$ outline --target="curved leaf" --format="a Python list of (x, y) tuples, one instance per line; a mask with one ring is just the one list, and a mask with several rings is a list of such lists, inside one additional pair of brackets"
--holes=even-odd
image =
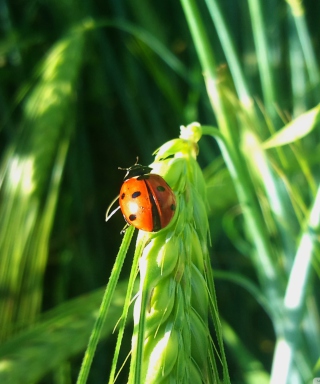
[(263, 143), (263, 146), (265, 149), (282, 146), (296, 141), (297, 140), (302, 138), (308, 134), (314, 129), (316, 125), (319, 120), (320, 104), (317, 105), (317, 106), (303, 114), (298, 117), (286, 125), (279, 131), (272, 135), (268, 140)]

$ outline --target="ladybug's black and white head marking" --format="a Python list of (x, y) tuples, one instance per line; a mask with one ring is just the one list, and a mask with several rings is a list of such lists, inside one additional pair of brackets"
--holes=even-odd
[(126, 180), (130, 178), (138, 176), (140, 177), (147, 176), (152, 170), (152, 168), (148, 166), (144, 166), (140, 164), (137, 163), (132, 166), (128, 168), (121, 168), (119, 167), (118, 169), (127, 171), (125, 175), (124, 180)]

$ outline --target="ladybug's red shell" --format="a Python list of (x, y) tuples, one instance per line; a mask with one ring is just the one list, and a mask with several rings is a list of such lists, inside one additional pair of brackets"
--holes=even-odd
[(161, 176), (154, 174), (146, 174), (132, 177), (124, 181), (120, 191), (119, 202), (121, 210), (127, 222), (139, 229), (149, 232), (155, 232), (167, 226), (173, 217), (176, 205), (175, 197), (173, 192), (169, 186)]

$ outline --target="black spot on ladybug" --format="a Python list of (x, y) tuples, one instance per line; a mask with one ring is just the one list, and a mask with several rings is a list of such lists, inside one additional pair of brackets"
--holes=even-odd
[(124, 199), (125, 195), (125, 193), (122, 193), (121, 197), (119, 198)]
[(166, 190), (163, 186), (159, 185), (159, 187), (158, 185), (156, 189), (160, 192), (164, 192)]
[(132, 198), (136, 198), (140, 196), (141, 194), (141, 192), (139, 191), (137, 191), (132, 194)]
[(150, 175), (148, 174), (143, 174), (145, 175), (141, 175), (137, 177), (137, 180), (145, 180), (150, 178)]
[(171, 207), (170, 207), (172, 211), (175, 211), (176, 207), (175, 204), (172, 204)]
[(129, 220), (132, 221), (136, 220), (137, 216), (136, 218), (136, 215), (132, 214), (129, 216)]

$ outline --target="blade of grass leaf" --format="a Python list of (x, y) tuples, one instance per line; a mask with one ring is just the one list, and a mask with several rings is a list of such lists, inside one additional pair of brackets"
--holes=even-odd
[(137, 245), (134, 256), (130, 274), (127, 290), (126, 296), (123, 307), (123, 311), (121, 317), (121, 326), (119, 330), (116, 347), (115, 350), (112, 365), (108, 383), (113, 384), (115, 379), (114, 378), (117, 366), (117, 362), (120, 350), (122, 340), (125, 328), (125, 325), (128, 313), (130, 303), (135, 282), (137, 275), (140, 257), (142, 252), (145, 245), (145, 242), (137, 240)]
[[(135, 339), (137, 340), (134, 344), (132, 351), (130, 369), (128, 383), (140, 383), (141, 369), (142, 365), (143, 353), (143, 346), (146, 320), (144, 312), (140, 312), (140, 318), (138, 326), (134, 328), (133, 336), (133, 340)], [(134, 258), (134, 264), (136, 265), (139, 261), (140, 257), (148, 239), (148, 236), (144, 237), (141, 232), (141, 236), (138, 237), (136, 250)], [(146, 304), (148, 299), (148, 295), (144, 292), (141, 298), (141, 308), (147, 308), (142, 306)]]
[[(245, 162), (239, 151), (238, 142), (233, 125), (233, 120), (227, 116), (229, 115), (224, 104), (224, 100), (219, 91), (216, 75), (214, 54), (210, 45), (207, 34), (198, 9), (194, 0), (181, 0), (186, 16), (203, 71), (209, 97), (218, 122), (221, 133), (219, 131), (219, 140), (224, 143), (222, 150), (227, 165), (234, 180), (240, 202), (242, 203), (244, 212), (252, 232), (252, 237), (255, 242), (259, 256), (256, 260), (258, 266), (263, 258), (264, 268), (260, 271), (265, 271), (275, 284), (274, 289), (270, 289), (276, 297), (279, 295), (276, 288), (276, 272), (272, 264), (272, 255), (265, 226), (257, 205), (253, 190), (251, 185), (249, 176), (245, 167)], [(265, 276), (260, 275), (265, 280)]]
[[(316, 235), (320, 227), (320, 188), (319, 188), (312, 208), (310, 212), (309, 220), (306, 225), (306, 229), (302, 235), (290, 275), (285, 295), (284, 302), (287, 314), (285, 338), (278, 340), (275, 351), (271, 377), (271, 383), (288, 382), (290, 375), (290, 371), (296, 356), (296, 349), (301, 338), (297, 336), (296, 332), (292, 332), (292, 329), (297, 330), (299, 328), (305, 312), (306, 299), (312, 265), (312, 258), (316, 251), (319, 241)], [(315, 338), (316, 343), (320, 349), (319, 340)]]
[(308, 111), (296, 118), (292, 121), (286, 125), (280, 130), (278, 131), (267, 140), (263, 143), (263, 147), (267, 149), (284, 145), (295, 142), (295, 141), (304, 137), (312, 131), (317, 125), (319, 121), (320, 117), (320, 103), (317, 106)]
[(181, 2), (189, 27), (199, 59), (203, 74), (209, 99), (219, 125), (220, 130), (222, 131), (225, 138), (234, 149), (237, 145), (237, 141), (232, 131), (230, 131), (229, 126), (228, 114), (219, 89), (219, 80), (217, 77), (216, 62), (213, 50), (210, 43), (206, 29), (202, 20), (201, 15), (197, 6), (195, 0), (181, 0)]
[(212, 19), (219, 37), (221, 45), (223, 49), (227, 59), (228, 64), (239, 98), (245, 107), (250, 108), (252, 105), (252, 100), (250, 96), (240, 63), (230, 32), (222, 14), (219, 6), (216, 0), (212, 1), (208, 0), (205, 0)]
[[(42, 277), (47, 258), (47, 247), (54, 216), (54, 208), (61, 179), (55, 180), (54, 167), (64, 167), (66, 151), (58, 155), (60, 149), (67, 148), (70, 137), (73, 117), (72, 112), (73, 88), (79, 72), (84, 41), (83, 31), (72, 31), (63, 36), (50, 50), (42, 65), (39, 81), (28, 97), (25, 104), (21, 133), (13, 139), (10, 151), (11, 156), (5, 158), (6, 164), (1, 167), (4, 171), (0, 194), (6, 199), (6, 204), (0, 207), (0, 237), (1, 259), (0, 277), (2, 293), (0, 308), (0, 327), (3, 337), (12, 331), (12, 327), (19, 321), (21, 327), (33, 321), (40, 308), (42, 292)], [(52, 186), (52, 191), (48, 190)]]
[(287, 0), (288, 5), (289, 4), (296, 27), (303, 55), (305, 61), (305, 65), (308, 73), (311, 85), (314, 89), (315, 95), (315, 99), (318, 100), (320, 96), (320, 87), (319, 89), (320, 79), (318, 66), (315, 53), (313, 49), (313, 45), (310, 39), (310, 34), (307, 27), (306, 23), (304, 6), (302, 2), (298, 1)]
[[(269, 55), (270, 50), (268, 44), (265, 32), (266, 30), (264, 21), (263, 16), (262, 3), (258, 0), (248, 0), (248, 2), (250, 13), (250, 19), (252, 24), (252, 28), (255, 45), (255, 51), (257, 56), (260, 78), (261, 83), (262, 87), (262, 91), (264, 98), (264, 102), (266, 109), (271, 117), (274, 117), (275, 113), (273, 106), (273, 104), (276, 100), (275, 96), (274, 81), (272, 70), (270, 64), (271, 61)], [(266, 4), (264, 2), (264, 7)]]
[(128, 249), (135, 229), (133, 226), (129, 226), (125, 232), (124, 237), (122, 242), (114, 265), (100, 306), (99, 313), (90, 337), (86, 352), (85, 353), (77, 381), (77, 384), (85, 384), (87, 380), (92, 362), (99, 339), (100, 339), (102, 328), (104, 324), (111, 302), (119, 277), (125, 258)]
[(288, 26), (289, 59), (290, 65), (290, 76), (292, 92), (292, 114), (294, 117), (298, 116), (307, 109), (306, 101), (307, 102), (306, 98), (304, 97), (305, 91), (308, 87), (308, 81), (305, 68), (305, 61), (303, 56), (301, 53), (301, 45), (298, 38), (295, 27), (294, 22), (289, 15)]
[[(0, 382), (9, 384), (33, 383), (37, 382), (52, 370), (56, 368), (61, 364), (85, 349), (92, 326), (96, 317), (96, 313), (104, 291), (100, 289), (93, 292), (64, 303), (50, 311), (42, 315), (38, 322), (32, 328), (22, 332), (0, 346)], [(101, 335), (104, 338), (111, 334), (114, 326), (122, 311), (122, 303), (126, 292), (127, 281), (118, 284), (109, 312), (109, 321), (104, 323)]]
[(247, 154), (246, 158), (254, 185), (256, 190), (263, 188), (266, 199), (266, 204), (261, 205), (266, 223), (268, 220), (273, 229), (269, 231), (276, 237), (281, 238), (281, 246), (277, 245), (277, 254), (280, 258), (284, 254), (280, 263), (285, 265), (286, 271), (290, 270), (295, 250), (295, 233), (294, 229), (297, 229), (298, 223), (295, 219), (290, 200), (282, 179), (276, 174), (272, 168), (271, 163), (266, 153), (263, 149), (258, 136), (253, 132), (247, 129), (243, 129), (242, 152)]
[[(244, 174), (245, 170), (241, 168), (240, 163), (234, 158), (233, 153), (227, 142), (221, 132), (215, 128), (206, 126), (202, 126), (203, 134), (208, 134), (216, 139), (220, 147), (221, 151), (234, 183), (237, 191), (239, 200), (242, 206), (243, 213), (247, 222), (248, 227), (252, 237), (252, 240), (256, 247), (257, 254), (254, 260), (259, 276), (268, 297), (274, 299), (279, 305), (279, 296), (281, 292), (279, 285), (278, 273), (272, 262), (273, 258), (269, 243), (267, 239), (268, 235), (258, 208), (256, 205), (256, 198), (253, 194), (251, 184), (248, 185), (248, 176)], [(280, 307), (274, 308), (274, 315), (279, 316)]]

